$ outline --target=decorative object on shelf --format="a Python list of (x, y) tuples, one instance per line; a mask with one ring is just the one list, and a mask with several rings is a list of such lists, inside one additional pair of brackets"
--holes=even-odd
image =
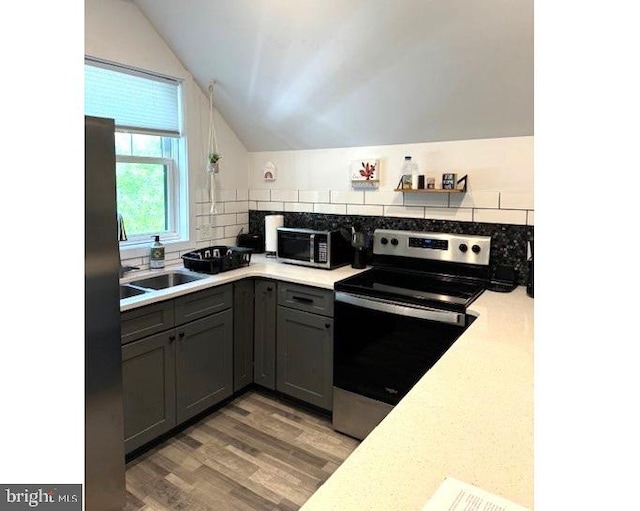
[(468, 175), (465, 175), (457, 180), (455, 189), (459, 191), (466, 192), (467, 190), (467, 183)]
[(396, 188), (396, 191), (408, 191), (412, 190), (412, 175), (410, 174), (402, 174), (399, 182)]
[(209, 105), (210, 109), (209, 114), (209, 133), (208, 146), (207, 165), (206, 169), (208, 174), (210, 177), (210, 194), (211, 202), (210, 213), (214, 215), (217, 211), (216, 207), (215, 194), (216, 184), (215, 177), (219, 172), (219, 162), (221, 156), (218, 150), (216, 132), (215, 133), (214, 115), (213, 96), (215, 81), (213, 81), (209, 86)]
[(425, 176), (423, 175), (419, 175), (418, 178), (418, 189), (425, 189)]
[[(411, 175), (407, 174), (403, 174), (397, 186), (394, 191), (398, 192), (413, 193), (466, 193), (467, 187), (468, 176), (465, 175), (456, 181), (454, 179), (452, 188), (435, 188), (435, 178), (427, 178), (427, 189), (412, 189), (411, 184)], [(455, 174), (443, 174), (443, 176), (447, 175), (451, 176), (455, 176)]]
[(443, 173), (442, 176), (442, 189), (445, 190), (451, 190), (455, 189), (456, 181), (456, 174), (454, 173)]
[(380, 176), (380, 161), (377, 159), (360, 159), (352, 162), (350, 168), (352, 186), (360, 188), (376, 188), (379, 186)]
[(262, 171), (264, 180), (267, 181), (275, 181), (277, 176), (277, 168), (274, 163), (270, 162), (267, 162), (263, 167)]

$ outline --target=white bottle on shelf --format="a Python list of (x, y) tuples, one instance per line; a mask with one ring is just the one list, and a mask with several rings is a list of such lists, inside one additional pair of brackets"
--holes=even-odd
[(403, 175), (411, 175), (411, 189), (416, 190), (418, 189), (418, 184), (419, 168), (417, 163), (413, 161), (411, 156), (405, 156), (405, 160), (403, 165), (402, 172)]

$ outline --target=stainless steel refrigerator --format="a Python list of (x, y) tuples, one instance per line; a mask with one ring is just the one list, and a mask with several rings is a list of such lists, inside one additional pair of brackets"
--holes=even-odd
[(119, 294), (119, 250), (117, 234), (114, 120), (85, 116), (85, 509), (93, 511), (122, 510), (125, 502), (125, 465), (123, 421)]

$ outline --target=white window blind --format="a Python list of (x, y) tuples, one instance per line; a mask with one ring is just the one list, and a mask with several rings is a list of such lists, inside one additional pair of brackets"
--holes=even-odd
[(85, 115), (113, 118), (117, 129), (173, 136), (180, 136), (179, 85), (178, 81), (92, 60), (85, 59)]

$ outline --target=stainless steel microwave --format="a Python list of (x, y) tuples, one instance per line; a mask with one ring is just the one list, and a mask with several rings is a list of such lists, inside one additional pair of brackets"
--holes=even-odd
[(352, 261), (354, 251), (350, 240), (339, 230), (322, 231), (309, 229), (277, 227), (277, 260), (281, 262), (327, 269), (331, 269), (348, 264)]

